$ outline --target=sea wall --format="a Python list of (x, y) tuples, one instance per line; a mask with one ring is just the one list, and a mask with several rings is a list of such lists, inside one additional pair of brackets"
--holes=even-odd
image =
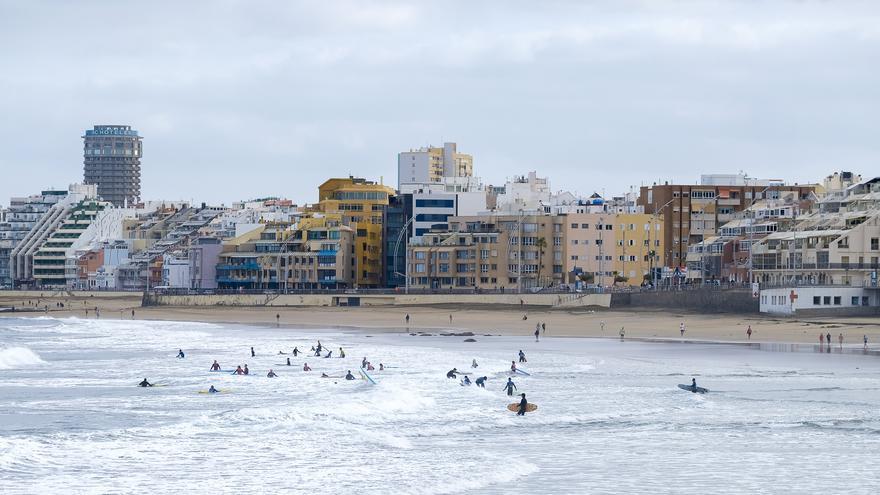
[(147, 294), (142, 301), (145, 306), (157, 305), (180, 306), (383, 306), (406, 305), (494, 305), (558, 307), (610, 307), (611, 296), (607, 294), (580, 294), (575, 297), (553, 294), (398, 294), (376, 295), (364, 294), (326, 295), (322, 294), (308, 295), (247, 294), (201, 295), (179, 295)]
[(717, 289), (715, 290), (654, 291), (614, 293), (611, 297), (611, 308), (622, 310), (644, 308), (678, 310), (705, 313), (731, 312), (736, 313), (759, 313), (759, 300), (753, 297), (750, 289)]

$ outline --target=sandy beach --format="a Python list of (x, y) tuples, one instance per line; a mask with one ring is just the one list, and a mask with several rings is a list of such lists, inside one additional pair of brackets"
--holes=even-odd
[[(626, 339), (661, 339), (734, 342), (748, 342), (747, 327), (752, 327), (752, 342), (818, 343), (819, 333), (831, 333), (834, 345), (838, 345), (838, 334), (844, 335), (844, 346), (862, 346), (862, 335), (868, 335), (869, 345), (880, 342), (880, 318), (864, 317), (840, 318), (776, 318), (759, 315), (703, 314), (670, 311), (569, 310), (508, 306), (451, 307), (447, 306), (333, 307), (234, 307), (224, 306), (202, 307), (140, 307), (140, 294), (122, 297), (76, 297), (44, 298), (39, 301), (40, 308), (49, 307), (48, 313), (35, 310), (36, 298), (30, 301), (0, 296), (0, 307), (16, 306), (19, 311), (0, 313), (6, 316), (40, 316), (96, 318), (94, 307), (98, 308), (101, 319), (131, 319), (133, 310), (135, 319), (249, 324), (293, 328), (299, 327), (366, 328), (379, 332), (473, 332), (477, 334), (510, 335), (532, 335), (538, 322), (547, 325), (541, 337), (595, 337), (618, 338), (620, 329), (624, 327)], [(686, 332), (682, 338), (679, 328), (683, 322)], [(408, 313), (411, 317), (407, 326), (405, 317)], [(60, 301), (64, 308), (57, 307)]]

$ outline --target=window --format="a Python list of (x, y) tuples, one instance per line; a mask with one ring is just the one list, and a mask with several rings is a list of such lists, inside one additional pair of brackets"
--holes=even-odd
[(589, 224), (585, 223), (583, 223), (582, 225), (581, 223), (581, 228), (584, 229), (589, 229)]
[(487, 273), (489, 270), (489, 265), (487, 264), (481, 264), (480, 267), (480, 271), (483, 273)]
[(872, 250), (876, 250), (880, 249), (880, 238), (871, 238), (870, 241), (870, 249)]
[(415, 271), (418, 272), (425, 272), (425, 266), (427, 266), (423, 263), (417, 263), (415, 266)]
[[(854, 306), (858, 306), (859, 304), (859, 297), (857, 296), (853, 296), (851, 299), (851, 305)], [(815, 297), (814, 298), (815, 300)]]
[(577, 229), (579, 225), (576, 223), (572, 223), (571, 226), (572, 229)]
[(813, 305), (820, 305), (821, 303), (821, 297), (819, 296), (813, 296)]
[(579, 242), (577, 239), (573, 239), (572, 241), (572, 245), (578, 245), (578, 241)]
[(826, 305), (830, 305), (831, 303), (831, 297), (829, 296), (823, 296), (823, 304)]
[(431, 199), (415, 199), (415, 207), (428, 208), (455, 208), (455, 201), (450, 199), (451, 200)]
[(423, 251), (416, 251), (415, 256), (416, 259), (419, 260), (424, 260), (426, 256), (426, 253)]
[(834, 305), (836, 305), (838, 306), (842, 304), (842, 297), (840, 296), (834, 296)]
[(578, 255), (572, 255), (571, 258), (572, 261), (577, 261), (578, 259)]

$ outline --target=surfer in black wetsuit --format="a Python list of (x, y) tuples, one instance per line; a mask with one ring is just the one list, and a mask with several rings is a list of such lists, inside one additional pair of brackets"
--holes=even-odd
[(208, 392), (214, 394), (212, 393), (217, 393), (220, 391), (217, 389), (212, 385), (211, 385), (208, 391)]
[(367, 367), (367, 360), (365, 356), (362, 361), (361, 366), (362, 369)]
[(290, 358), (288, 356), (286, 364), (287, 366), (291, 366)]
[(277, 376), (271, 368), (267, 374), (268, 379), (269, 378), (272, 378), (277, 377)]
[(181, 348), (179, 351), (177, 357), (180, 358), (185, 358), (185, 355)]
[(512, 380), (512, 378), (508, 378), (508, 382), (505, 384), (504, 388), (507, 392), (508, 397), (513, 395), (513, 391), (517, 388), (516, 386)]
[(352, 374), (350, 370), (349, 369), (345, 377), (346, 380), (354, 380), (356, 379)]
[(520, 363), (527, 362), (527, 360), (523, 351), (521, 350), (520, 350), (518, 355), (519, 357), (519, 361)]
[(147, 379), (145, 378), (144, 377), (143, 381), (138, 384), (139, 387), (151, 387), (154, 385), (150, 383), (149, 383)]
[(451, 379), (455, 379), (457, 378), (456, 374), (458, 373), (457, 368), (454, 368), (448, 372), (446, 376)]
[(300, 352), (297, 347), (294, 347), (292, 354), (295, 356), (293, 357), (297, 357), (298, 353)]
[(475, 382), (478, 387), (485, 388), (485, 381), (487, 378), (488, 377), (485, 376), (477, 378)]
[(521, 397), (522, 397), (519, 404), (519, 409), (517, 413), (517, 415), (523, 416), (525, 415), (528, 403), (526, 397), (527, 396), (523, 393), (522, 392)]
[(469, 386), (471, 385), (471, 381), (470, 381), (468, 376), (465, 375), (463, 381), (462, 380), (462, 385)]
[(691, 386), (692, 390), (694, 393), (697, 392), (697, 386), (695, 378), (692, 378), (692, 384)]
[(251, 356), (254, 357), (255, 357), (255, 352), (253, 347), (250, 348), (251, 352)]

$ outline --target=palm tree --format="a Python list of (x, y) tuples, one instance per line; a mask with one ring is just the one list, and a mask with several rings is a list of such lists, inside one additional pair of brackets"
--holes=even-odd
[(537, 239), (536, 244), (535, 244), (539, 251), (538, 268), (537, 275), (538, 281), (538, 285), (541, 286), (541, 271), (543, 264), (543, 258), (544, 250), (547, 245), (546, 240), (543, 236)]

